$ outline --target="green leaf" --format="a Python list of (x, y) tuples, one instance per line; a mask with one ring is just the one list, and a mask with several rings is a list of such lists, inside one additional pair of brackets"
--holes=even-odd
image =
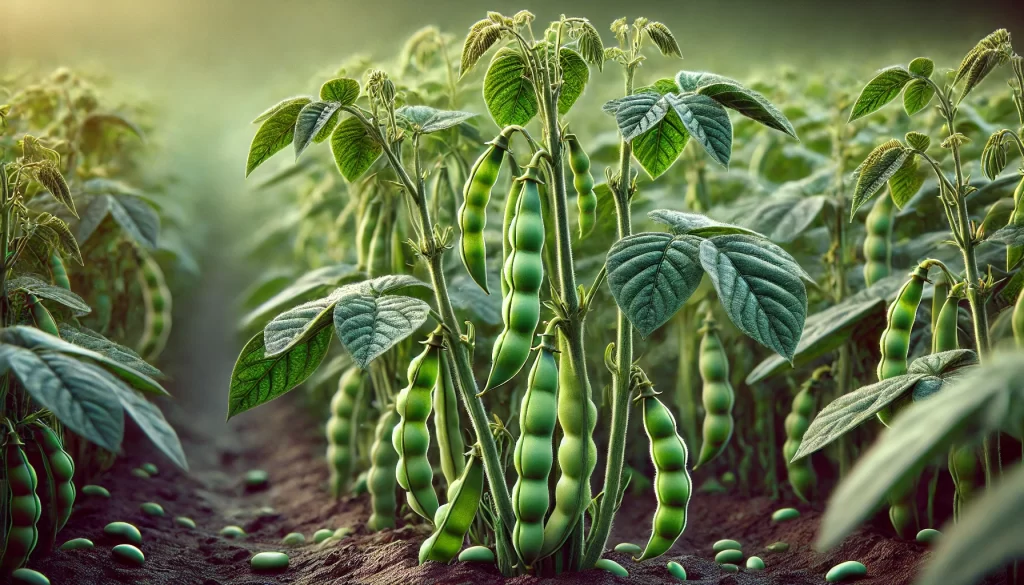
[(1001, 243), (1009, 247), (1017, 247), (1024, 246), (1024, 224), (1016, 223), (1011, 223), (991, 234), (985, 241)]
[(78, 216), (72, 196), (68, 185), (56, 164), (50, 161), (47, 161), (35, 170), (34, 175), (37, 181), (52, 195), (54, 199), (62, 204), (76, 217)]
[(93, 365), (55, 352), (43, 351), (38, 352), (12, 345), (1, 345), (0, 350), (0, 373), (11, 372), (36, 403), (52, 412), (68, 429), (103, 448), (115, 452), (119, 450), (123, 436), (124, 426), (123, 411), (114, 394), (117, 381), (104, 375), (103, 371)]
[(703, 273), (698, 256), (701, 239), (691, 235), (675, 235), (663, 233), (640, 233), (619, 240), (610, 248), (606, 262), (608, 283), (617, 304), (642, 337), (647, 337), (671, 318), (699, 286)]
[(667, 100), (660, 94), (653, 92), (642, 92), (616, 100), (616, 107), (614, 114), (623, 140), (629, 142), (641, 134), (645, 133), (662, 120), (670, 110)]
[(500, 128), (510, 125), (526, 125), (538, 112), (537, 98), (530, 82), (527, 77), (527, 65), (522, 55), (517, 51), (509, 47), (504, 47), (496, 52), (487, 70), (483, 85), (483, 96), (491, 117)]
[(127, 235), (136, 243), (150, 250), (157, 248), (160, 229), (160, 217), (147, 201), (140, 197), (123, 194), (108, 195), (108, 209), (111, 216)]
[(713, 73), (703, 72), (679, 71), (675, 77), (675, 83), (679, 90), (683, 92), (696, 92), (703, 86), (709, 85), (714, 83), (729, 82), (735, 83), (733, 80)]
[(755, 232), (759, 232), (772, 241), (779, 243), (786, 243), (791, 242), (802, 235), (820, 214), (828, 200), (827, 196), (818, 195), (807, 197), (775, 197), (758, 206), (750, 215), (751, 220), (749, 224)]
[(913, 59), (908, 66), (909, 72), (914, 75), (926, 78), (929, 78), (934, 70), (934, 64), (931, 59), (923, 57)]
[(334, 311), (334, 324), (337, 335), (360, 368), (366, 369), (373, 360), (413, 333), (426, 321), (430, 308), (424, 301), (411, 297), (392, 295), (379, 296), (361, 293), (350, 293), (339, 299)]
[(697, 90), (699, 94), (708, 96), (723, 106), (733, 110), (748, 118), (793, 137), (797, 137), (794, 128), (786, 116), (767, 100), (764, 96), (757, 92), (749, 89), (734, 81), (730, 80), (703, 85)]
[(326, 132), (332, 132), (341, 104), (336, 102), (315, 101), (304, 106), (298, 115), (293, 136), (293, 144), (297, 159), (315, 138), (323, 133), (327, 127), (332, 127)]
[(321, 86), (319, 94), (322, 101), (333, 102), (337, 103), (340, 107), (354, 104), (358, 98), (360, 93), (360, 87), (358, 81), (348, 78), (336, 78), (326, 82)]
[(867, 202), (886, 184), (888, 180), (898, 172), (910, 154), (897, 140), (890, 140), (875, 148), (864, 161), (859, 168), (857, 183), (853, 193), (851, 216), (856, 213), (859, 208)]
[(863, 88), (860, 95), (854, 105), (848, 122), (851, 122), (876, 111), (897, 97), (904, 87), (912, 78), (911, 73), (901, 66), (894, 66), (882, 70)]
[(91, 309), (80, 296), (69, 290), (51, 284), (31, 275), (23, 275), (7, 281), (6, 286), (8, 294), (20, 290), (34, 295), (40, 298), (52, 301), (62, 305), (72, 310), (77, 317), (90, 313)]
[(241, 328), (247, 328), (252, 326), (272, 312), (279, 309), (283, 306), (294, 302), (303, 296), (320, 288), (330, 286), (336, 286), (346, 279), (359, 274), (355, 267), (350, 264), (343, 263), (318, 268), (301, 276), (293, 282), (260, 304), (241, 319)]
[(363, 175), (383, 153), (383, 148), (369, 133), (360, 120), (354, 117), (348, 117), (339, 124), (331, 135), (331, 146), (336, 164), (343, 177), (349, 182), (353, 182)]
[(904, 108), (908, 115), (913, 115), (925, 109), (933, 97), (935, 92), (933, 86), (926, 81), (921, 79), (914, 79), (908, 83), (903, 92), (903, 102)]
[(80, 265), (84, 265), (84, 261), (82, 257), (79, 245), (70, 227), (64, 220), (46, 213), (40, 215), (43, 219), (37, 224), (39, 229), (44, 231), (49, 234), (52, 239), (54, 248), (74, 260)]
[(709, 97), (698, 94), (686, 94), (682, 95), (666, 94), (665, 98), (677, 114), (690, 135), (696, 140), (715, 161), (727, 168), (731, 156), (732, 146), (732, 125), (726, 110), (714, 100)]
[(188, 470), (187, 460), (178, 437), (157, 406), (135, 391), (119, 383), (108, 372), (100, 372), (105, 376), (109, 378), (110, 386), (124, 410), (135, 422), (152, 443), (176, 465), (183, 470)]
[(916, 155), (910, 154), (899, 169), (890, 178), (888, 182), (891, 197), (897, 208), (902, 209), (920, 189), (925, 181), (925, 176), (920, 172), (919, 163)]
[(403, 106), (396, 111), (397, 116), (402, 124), (414, 132), (426, 134), (445, 130), (456, 126), (477, 115), (470, 112), (446, 110), (440, 110), (427, 106), (417, 105), (415, 106)]
[(759, 233), (743, 227), (718, 221), (702, 214), (683, 212), (666, 209), (657, 209), (649, 212), (647, 217), (656, 222), (667, 226), (674, 235), (693, 234), (702, 237), (709, 237), (713, 235), (740, 234), (762, 237)]
[(756, 341), (792, 361), (802, 332), (807, 310), (806, 290), (799, 272), (793, 271), (800, 266), (787, 252), (765, 240), (745, 235), (736, 234), (719, 236), (704, 240), (700, 243), (700, 262), (710, 278), (726, 313), (738, 328)]
[(559, 60), (562, 73), (562, 83), (558, 99), (558, 106), (559, 114), (564, 115), (568, 113), (573, 105), (582, 94), (589, 80), (590, 72), (585, 60), (577, 52), (563, 46), (559, 53)]
[(254, 137), (250, 147), (246, 168), (246, 176), (273, 155), (292, 143), (297, 119), (300, 112), (305, 105), (312, 101), (307, 98), (297, 98), (281, 106), (266, 117)]
[(503, 23), (487, 18), (479, 21), (472, 26), (465, 40), (460, 63), (460, 79), (472, 69), (483, 55), (501, 39), (504, 34), (501, 28)]
[(600, 72), (602, 71), (605, 58), (605, 51), (602, 40), (598, 32), (590, 22), (581, 22), (578, 28), (573, 29), (572, 33), (576, 41), (576, 47), (583, 58), (589, 63), (597, 66)]
[(229, 395), (228, 418), (277, 398), (296, 387), (312, 375), (326, 355), (333, 335), (330, 327), (320, 329), (317, 335), (279, 355), (269, 356), (265, 355), (264, 335), (261, 331), (248, 341), (241, 353), (233, 369)]
[(635, 158), (653, 180), (666, 172), (679, 157), (689, 139), (689, 134), (677, 114), (673, 109), (655, 127), (634, 139), (632, 143), (632, 150)]
[(152, 378), (158, 378), (163, 376), (162, 372), (147, 362), (133, 350), (112, 341), (90, 329), (66, 323), (62, 323), (58, 325), (61, 338), (68, 342), (94, 352), (101, 354), (109, 359), (141, 373)]
[(664, 56), (669, 56), (682, 57), (680, 49), (674, 36), (665, 24), (660, 22), (652, 21), (647, 24), (643, 29), (648, 35), (651, 40), (659, 49)]
[(960, 376), (935, 396), (923, 401), (915, 401), (895, 417), (888, 430), (859, 460), (848, 476), (834, 491), (821, 524), (816, 547), (823, 550), (836, 546), (878, 508), (895, 485), (915, 474), (938, 455), (945, 455), (952, 444), (978, 442), (996, 432), (1020, 432), (1020, 416), (1024, 409), (1024, 362), (1018, 352), (1011, 351), (986, 357), (986, 363)]
[(911, 131), (905, 135), (905, 139), (908, 145), (915, 149), (922, 151), (927, 151), (931, 143), (930, 137), (920, 132)]
[(286, 311), (272, 319), (264, 328), (264, 340), (266, 355), (270, 357), (283, 353), (295, 346), (306, 342), (317, 335), (324, 329), (329, 327), (332, 321), (332, 314), (335, 306), (342, 293), (342, 289), (337, 289), (328, 296), (307, 302)]
[(263, 112), (251, 122), (255, 124), (263, 122), (282, 109), (288, 106), (298, 104), (299, 109), (312, 100), (307, 96), (295, 96), (283, 100), (272, 106)]

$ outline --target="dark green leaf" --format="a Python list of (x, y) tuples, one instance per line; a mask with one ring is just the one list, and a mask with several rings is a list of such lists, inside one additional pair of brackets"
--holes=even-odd
[(527, 65), (522, 55), (517, 51), (509, 47), (504, 47), (496, 52), (488, 68), (483, 85), (483, 96), (491, 117), (499, 127), (511, 125), (525, 125), (538, 113), (537, 99), (531, 83), (527, 77)]
[(778, 243), (788, 243), (801, 236), (820, 214), (827, 201), (827, 197), (822, 195), (806, 197), (776, 197), (758, 206), (751, 216), (750, 225), (754, 231), (762, 233), (769, 239)]
[(325, 128), (332, 128), (326, 132), (333, 132), (333, 125), (337, 120), (337, 114), (342, 104), (335, 102), (314, 101), (304, 106), (298, 115), (293, 136), (293, 144), (297, 158), (314, 140), (318, 136), (325, 132)]
[(720, 104), (764, 125), (796, 138), (796, 133), (792, 125), (785, 115), (774, 106), (761, 94), (745, 87), (736, 82), (729, 80), (709, 84), (702, 86), (696, 91), (700, 94), (708, 96)]
[(735, 83), (733, 80), (716, 74), (704, 72), (679, 71), (675, 77), (675, 83), (679, 90), (683, 92), (697, 92), (699, 88), (715, 83), (730, 82)]
[(68, 185), (56, 164), (48, 161), (35, 170), (34, 176), (38, 181), (56, 200), (62, 204), (76, 217), (78, 216), (72, 196)]
[(726, 110), (714, 100), (709, 97), (698, 94), (686, 94), (682, 95), (666, 94), (665, 98), (677, 114), (690, 135), (697, 141), (714, 160), (725, 167), (728, 167), (732, 149), (732, 125)]
[(868, 201), (886, 184), (888, 180), (898, 172), (911, 153), (896, 140), (891, 140), (875, 148), (860, 166), (857, 181), (852, 200), (851, 216), (856, 213), (859, 208)]
[(354, 360), (361, 368), (366, 369), (373, 360), (413, 333), (426, 321), (430, 308), (424, 301), (410, 297), (394, 295), (377, 296), (360, 293), (349, 293), (339, 299), (334, 311), (334, 325), (339, 338)]
[(152, 378), (163, 377), (161, 371), (145, 361), (133, 350), (110, 340), (98, 333), (87, 328), (64, 323), (59, 323), (59, 330), (61, 337), (68, 342), (103, 355), (112, 360)]
[(295, 346), (306, 342), (317, 335), (324, 329), (330, 326), (335, 305), (341, 295), (341, 289), (337, 289), (329, 295), (323, 298), (310, 301), (288, 310), (272, 319), (264, 328), (264, 340), (266, 355), (270, 357), (283, 353)]
[(111, 216), (131, 239), (138, 244), (151, 250), (157, 248), (160, 229), (160, 217), (147, 201), (139, 197), (128, 195), (109, 195), (108, 208)]
[(661, 121), (669, 111), (670, 107), (662, 95), (652, 92), (642, 92), (616, 100), (616, 109), (614, 113), (622, 137), (627, 142), (646, 132)]
[(655, 222), (668, 226), (673, 234), (679, 235), (691, 233), (703, 237), (710, 237), (711, 235), (742, 234), (762, 237), (758, 233), (743, 227), (718, 221), (702, 214), (683, 212), (666, 209), (656, 209), (648, 213), (648, 217)]
[(348, 78), (338, 78), (327, 81), (321, 86), (319, 95), (321, 100), (338, 103), (340, 107), (354, 104), (358, 98), (360, 93), (360, 87), (358, 81)]
[(901, 66), (894, 66), (882, 70), (865, 86), (853, 107), (849, 120), (851, 122), (876, 111), (897, 97), (904, 87), (912, 78), (911, 74)]
[(246, 176), (273, 155), (292, 143), (297, 119), (300, 112), (306, 104), (312, 102), (307, 98), (298, 98), (283, 105), (266, 117), (253, 139), (250, 148), (246, 168)]
[(72, 310), (77, 317), (90, 313), (91, 309), (80, 296), (69, 290), (51, 284), (31, 275), (23, 275), (7, 281), (6, 286), (9, 294), (15, 291), (20, 290), (33, 294), (38, 297), (58, 303)]
[(383, 148), (370, 134), (360, 120), (354, 117), (348, 117), (338, 124), (331, 137), (331, 146), (337, 167), (346, 181), (353, 182), (362, 176), (383, 153)]

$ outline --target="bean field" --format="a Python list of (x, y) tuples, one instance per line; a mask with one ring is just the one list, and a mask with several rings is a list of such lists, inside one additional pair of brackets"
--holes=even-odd
[[(394, 27), (372, 8), (320, 2), (127, 3), (96, 0), (95, 6), (15, 0), (0, 28), (0, 581), (20, 585), (513, 584), (1024, 584), (1024, 59), (1013, 47), (1024, 21), (996, 4), (938, 28), (945, 3), (898, 7), (861, 28), (854, 17), (816, 54), (793, 27), (750, 35), (761, 8), (709, 3), (695, 9), (714, 23), (734, 20), (734, 35), (695, 30), (683, 8), (646, 0), (633, 7), (563, 2), (556, 8), (478, 4), (394, 15)], [(365, 50), (331, 50), (321, 28), (333, 18), (366, 42)], [(806, 6), (806, 22), (827, 22), (826, 8)], [(230, 20), (238, 29), (221, 39), (212, 30)], [(831, 30), (815, 23), (804, 35), (816, 39)]]

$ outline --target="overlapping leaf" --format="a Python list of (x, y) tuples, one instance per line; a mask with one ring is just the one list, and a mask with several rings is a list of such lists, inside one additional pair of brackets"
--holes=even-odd
[(504, 47), (496, 52), (487, 70), (483, 85), (483, 96), (491, 117), (499, 127), (511, 125), (525, 125), (538, 113), (538, 102), (531, 82), (527, 76), (527, 63), (519, 51), (509, 47)]
[(375, 359), (399, 342), (413, 333), (425, 322), (429, 312), (429, 306), (424, 301), (411, 297), (396, 295), (385, 295), (381, 296), (356, 292), (344, 295), (338, 301), (334, 311), (334, 325), (339, 338), (358, 365), (364, 369)]
[(444, 130), (458, 125), (477, 115), (470, 112), (446, 110), (439, 110), (428, 106), (416, 105), (414, 106), (403, 106), (396, 111), (396, 115), (401, 123), (415, 132), (427, 134)]
[(300, 112), (306, 104), (313, 101), (308, 98), (296, 98), (279, 105), (271, 112), (261, 115), (262, 123), (251, 143), (246, 167), (246, 176), (275, 154), (293, 142), (296, 123)]
[(678, 115), (683, 125), (692, 136), (716, 162), (727, 168), (731, 156), (732, 148), (732, 125), (726, 110), (714, 100), (701, 94), (666, 94), (665, 97), (671, 107)]
[(76, 316), (81, 316), (90, 313), (91, 309), (80, 296), (69, 290), (51, 284), (31, 275), (23, 275), (5, 282), (8, 293), (20, 290), (38, 297), (58, 303), (73, 311)]
[(331, 147), (335, 160), (336, 165), (344, 178), (350, 182), (355, 181), (364, 174), (383, 153), (383, 148), (370, 134), (360, 120), (354, 117), (348, 117), (338, 124), (331, 136)]
[(914, 77), (903, 66), (894, 66), (882, 70), (863, 88), (852, 109), (849, 121), (853, 121), (876, 111), (897, 97), (903, 89)]

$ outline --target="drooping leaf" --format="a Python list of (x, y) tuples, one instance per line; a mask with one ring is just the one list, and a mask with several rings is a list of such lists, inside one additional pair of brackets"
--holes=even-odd
[(272, 400), (296, 387), (311, 376), (326, 356), (333, 334), (329, 326), (321, 329), (317, 335), (279, 355), (267, 356), (265, 352), (264, 335), (262, 331), (249, 340), (241, 352), (232, 372), (229, 396), (228, 418)]
[(331, 147), (336, 165), (344, 178), (349, 182), (353, 182), (363, 175), (383, 153), (383, 148), (369, 133), (365, 126), (356, 117), (348, 117), (338, 124), (331, 136)]
[(610, 248), (606, 262), (608, 283), (617, 304), (642, 337), (646, 337), (670, 319), (694, 292), (701, 282), (703, 271), (699, 259), (700, 238), (689, 235), (675, 235), (663, 233), (640, 233), (619, 240)]
[(272, 319), (264, 328), (264, 343), (267, 357), (274, 356), (285, 352), (295, 346), (303, 343), (316, 336), (323, 330), (330, 327), (333, 311), (343, 289), (337, 289), (327, 296), (307, 302), (286, 311)]
[(354, 104), (358, 98), (360, 93), (360, 87), (358, 81), (348, 78), (336, 78), (326, 82), (321, 86), (319, 94), (321, 100), (329, 102), (335, 102), (341, 106), (345, 106)]
[(926, 81), (921, 79), (912, 79), (903, 91), (903, 102), (904, 108), (908, 115), (913, 115), (925, 109), (933, 97), (935, 92), (933, 86)]
[(257, 124), (263, 122), (268, 119), (274, 114), (283, 108), (291, 105), (300, 104), (299, 109), (312, 100), (307, 96), (295, 96), (283, 100), (272, 106), (263, 112), (252, 121), (252, 123)]
[(647, 131), (662, 120), (671, 109), (665, 97), (655, 92), (641, 92), (617, 100), (615, 115), (619, 130), (624, 140), (628, 142)]
[(680, 49), (674, 36), (667, 26), (660, 22), (652, 21), (645, 26), (644, 30), (652, 41), (659, 49), (664, 56), (669, 56), (682, 57)]
[(925, 182), (925, 177), (920, 171), (916, 154), (910, 154), (905, 160), (901, 166), (888, 181), (890, 195), (897, 208), (902, 209), (917, 193)]
[(732, 149), (732, 125), (726, 110), (714, 100), (701, 94), (665, 94), (665, 98), (677, 114), (690, 135), (696, 140), (713, 159), (724, 167), (728, 167)]
[(162, 372), (147, 362), (132, 349), (113, 342), (99, 333), (87, 328), (61, 322), (58, 326), (61, 338), (70, 343), (98, 353), (129, 368), (133, 369), (152, 378), (158, 378), (163, 376)]
[(78, 243), (69, 225), (62, 219), (43, 212), (38, 219), (38, 229), (48, 234), (48, 238), (52, 241), (52, 246), (58, 251), (74, 260), (80, 265), (84, 265), (84, 263)]
[(852, 109), (849, 121), (853, 121), (876, 111), (897, 97), (903, 89), (912, 79), (911, 73), (901, 66), (894, 66), (882, 70), (863, 88)]
[(292, 143), (297, 119), (300, 112), (305, 105), (312, 101), (308, 98), (296, 98), (280, 106), (266, 117), (254, 137), (250, 147), (246, 168), (246, 176), (272, 156)]
[(912, 131), (905, 134), (905, 139), (908, 145), (913, 148), (922, 151), (922, 152), (927, 151), (931, 143), (930, 137), (925, 134), (918, 132)]
[(764, 125), (796, 138), (796, 133), (792, 125), (785, 115), (767, 100), (764, 96), (737, 83), (730, 80), (707, 84), (697, 89), (697, 93), (710, 97), (720, 104)]
[(589, 63), (598, 67), (599, 71), (603, 70), (605, 51), (600, 35), (594, 26), (589, 22), (585, 21), (577, 28), (573, 28), (573, 33), (576, 39), (576, 46), (581, 56)]
[(117, 382), (109, 373), (101, 372), (105, 376), (110, 378), (110, 386), (123, 409), (136, 423), (143, 432), (157, 448), (182, 470), (188, 470), (187, 460), (177, 434), (164, 417), (158, 406), (151, 402), (135, 391)]
[(590, 72), (585, 60), (577, 52), (565, 47), (561, 47), (559, 54), (560, 67), (562, 72), (562, 83), (558, 99), (558, 106), (559, 114), (564, 115), (568, 113), (573, 105), (582, 94), (589, 80)]
[(699, 88), (715, 83), (730, 82), (735, 83), (734, 80), (712, 73), (706, 72), (693, 72), (684, 70), (677, 73), (675, 77), (675, 83), (679, 91), (686, 92), (697, 92)]
[(894, 139), (881, 144), (872, 151), (860, 166), (856, 185), (852, 199), (851, 217), (883, 187), (893, 175), (897, 173), (911, 153), (898, 141)]
[(756, 341), (792, 361), (803, 330), (807, 309), (806, 289), (799, 273), (793, 271), (800, 266), (790, 255), (780, 248), (762, 239), (740, 234), (714, 236), (700, 243), (700, 262), (710, 278), (726, 313), (738, 328)]
[(293, 144), (297, 159), (317, 136), (322, 134), (326, 128), (337, 122), (337, 114), (342, 104), (335, 102), (315, 101), (304, 106), (298, 115), (293, 136)]
[(55, 163), (47, 161), (37, 168), (34, 173), (36, 179), (53, 197), (56, 200), (62, 204), (76, 217), (78, 216), (73, 198), (72, 198), (69, 186)]
[(358, 274), (356, 268), (350, 264), (343, 263), (321, 267), (305, 274), (260, 304), (241, 319), (241, 328), (249, 328), (272, 312), (319, 288), (329, 286), (336, 286), (346, 279)]
[(80, 296), (69, 290), (51, 284), (31, 275), (23, 275), (7, 281), (6, 286), (8, 293), (20, 290), (30, 293), (40, 298), (58, 303), (72, 310), (77, 317), (90, 313), (91, 309)]
[(486, 52), (502, 38), (501, 24), (492, 19), (488, 18), (479, 21), (472, 26), (465, 40), (461, 58), (460, 71), (460, 78), (466, 75)]
[(366, 369), (372, 361), (399, 342), (413, 333), (425, 322), (429, 312), (429, 305), (420, 299), (397, 295), (385, 295), (381, 296), (359, 293), (352, 293), (343, 296), (339, 299), (334, 311), (334, 325), (339, 338), (354, 360), (361, 368)]
[(504, 47), (496, 52), (487, 70), (483, 85), (483, 96), (491, 117), (499, 127), (511, 125), (525, 125), (538, 113), (538, 105), (536, 95), (528, 77), (526, 60), (518, 51), (510, 47)]

